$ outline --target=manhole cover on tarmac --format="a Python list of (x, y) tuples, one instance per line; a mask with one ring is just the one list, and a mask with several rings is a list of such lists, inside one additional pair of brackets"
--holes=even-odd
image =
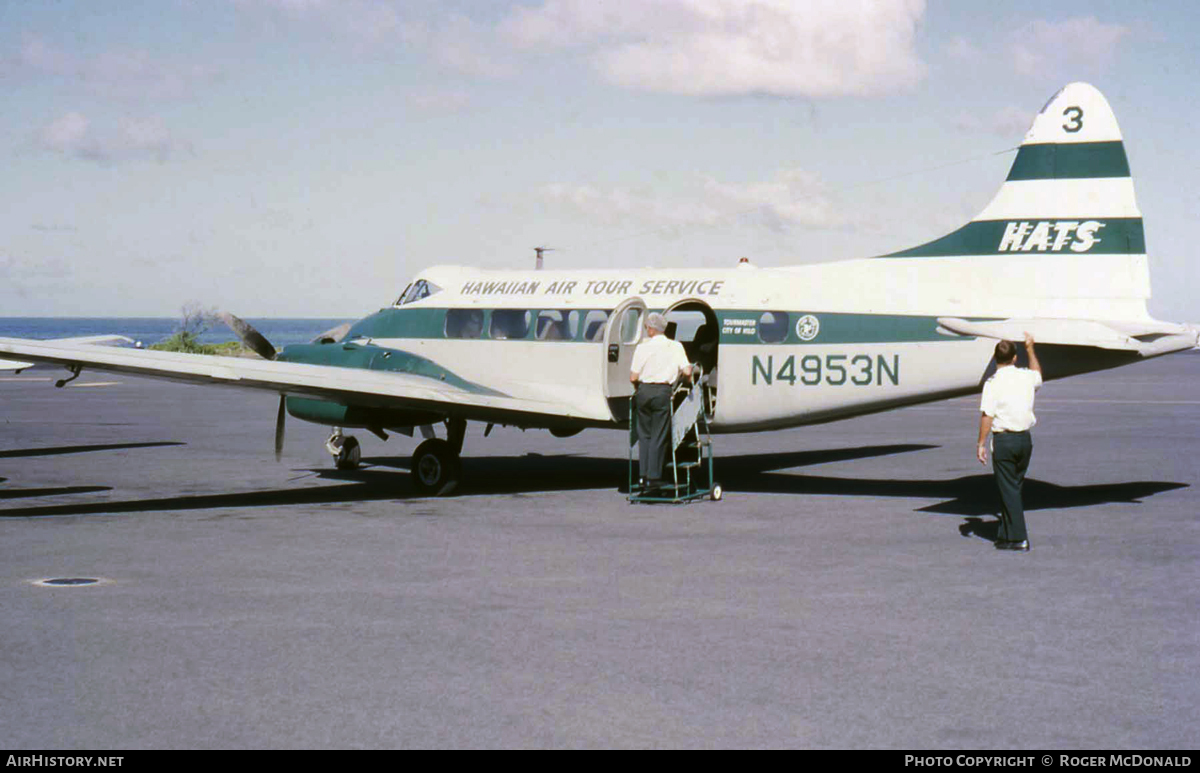
[(101, 580), (97, 578), (87, 578), (75, 577), (73, 578), (53, 578), (33, 581), (33, 585), (58, 587), (67, 586), (84, 586), (100, 584)]

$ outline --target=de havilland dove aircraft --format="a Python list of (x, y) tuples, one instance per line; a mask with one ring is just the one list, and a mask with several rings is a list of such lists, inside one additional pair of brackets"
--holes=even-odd
[[(278, 454), (285, 414), (335, 428), (327, 446), (341, 468), (358, 465), (360, 444), (341, 429), (364, 428), (386, 439), (387, 430), (427, 436), (413, 454), (412, 480), (420, 493), (447, 494), (461, 477), (460, 455), (467, 422), (548, 429), (561, 438), (585, 429), (628, 426), (630, 362), (648, 310), (664, 310), (688, 352), (706, 368), (712, 432), (763, 431), (831, 421), (979, 391), (996, 341), (1034, 335), (1047, 379), (1121, 366), (1198, 345), (1198, 327), (1157, 321), (1147, 313), (1150, 284), (1142, 220), (1120, 131), (1106, 99), (1091, 85), (1073, 82), (1051, 98), (1035, 119), (999, 192), (979, 216), (958, 230), (921, 246), (868, 259), (773, 268), (651, 269), (495, 271), (448, 265), (429, 268), (415, 277), (394, 304), (353, 324), (347, 332), (279, 351), (234, 317), (230, 321), (261, 360), (110, 348), (87, 343), (0, 339), (9, 370), (33, 363), (60, 363), (76, 375), (84, 368), (270, 391), (281, 395), (276, 438)], [(444, 424), (446, 438), (431, 437), (436, 424)]]

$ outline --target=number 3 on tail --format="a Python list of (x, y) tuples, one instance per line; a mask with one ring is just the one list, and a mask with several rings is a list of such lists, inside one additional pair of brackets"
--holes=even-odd
[(1067, 133), (1075, 133), (1081, 130), (1082, 126), (1083, 111), (1080, 107), (1072, 106), (1065, 109), (1062, 115), (1069, 120), (1062, 127)]

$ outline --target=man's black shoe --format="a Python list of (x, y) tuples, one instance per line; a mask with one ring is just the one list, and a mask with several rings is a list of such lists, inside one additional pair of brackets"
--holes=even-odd
[(1005, 550), (1027, 552), (1031, 549), (1030, 544), (1028, 540), (1016, 541), (998, 541), (994, 544), (997, 550)]

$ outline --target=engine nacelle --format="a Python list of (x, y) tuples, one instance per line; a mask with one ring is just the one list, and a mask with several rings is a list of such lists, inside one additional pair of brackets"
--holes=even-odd
[(441, 423), (443, 415), (426, 412), (395, 410), (340, 404), (318, 399), (302, 397), (286, 397), (286, 407), (288, 414), (297, 419), (317, 424), (347, 428), (361, 428), (370, 430), (391, 429)]

